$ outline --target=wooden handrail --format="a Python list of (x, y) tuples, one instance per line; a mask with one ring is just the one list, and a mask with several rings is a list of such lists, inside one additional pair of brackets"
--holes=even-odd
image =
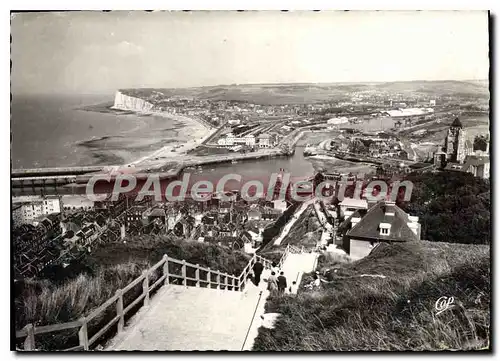
[[(92, 311), (86, 316), (76, 321), (43, 326), (36, 326), (32, 324), (26, 325), (23, 329), (16, 331), (16, 338), (21, 338), (25, 337), (24, 350), (35, 350), (35, 335), (78, 328), (79, 342), (79, 346), (72, 347), (67, 350), (79, 349), (88, 350), (90, 346), (110, 328), (117, 323), (117, 331), (122, 333), (124, 326), (124, 316), (128, 312), (144, 298), (144, 305), (148, 305), (150, 291), (157, 287), (161, 283), (170, 284), (170, 278), (182, 279), (180, 283), (187, 286), (188, 281), (194, 281), (196, 287), (206, 283), (208, 288), (215, 284), (218, 289), (237, 291), (243, 291), (246, 282), (246, 278), (251, 271), (251, 265), (255, 262), (256, 256), (254, 255), (242, 272), (240, 276), (231, 275), (193, 264), (173, 258), (164, 255), (162, 259), (154, 265), (148, 269), (122, 289), (116, 291), (115, 295), (108, 299), (101, 305)], [(101, 314), (110, 306), (116, 302), (116, 311), (117, 315), (94, 335), (89, 338), (88, 333), (88, 323)], [(126, 307), (124, 307), (123, 300), (124, 295), (133, 288), (141, 283), (142, 281), (142, 293)], [(169, 263), (177, 264), (182, 266), (182, 275), (171, 273), (168, 267)], [(163, 275), (150, 286), (150, 276), (161, 267)], [(195, 279), (186, 275), (187, 267), (195, 269)], [(207, 272), (207, 280), (200, 279), (200, 271)], [(215, 273), (217, 276), (217, 280), (213, 282), (210, 276)]]
[[(148, 306), (150, 292), (160, 284), (170, 284), (170, 278), (181, 279), (181, 284), (188, 287), (188, 281), (194, 282), (196, 287), (200, 287), (203, 282), (210, 289), (214, 283), (217, 289), (221, 289), (242, 292), (246, 287), (248, 276), (252, 271), (252, 266), (259, 260), (269, 269), (272, 262), (255, 253), (239, 276), (231, 275), (193, 264), (164, 255), (162, 259), (124, 287), (116, 291), (115, 295), (110, 298), (101, 305), (79, 320), (65, 323), (42, 326), (27, 325), (22, 329), (16, 332), (16, 338), (25, 337), (24, 350), (35, 350), (35, 335), (71, 329), (78, 328), (79, 346), (72, 347), (67, 350), (88, 350), (90, 346), (108, 331), (113, 325), (117, 324), (117, 333), (123, 332), (124, 326), (124, 316), (144, 298), (144, 305)], [(89, 338), (88, 323), (101, 314), (110, 306), (116, 303), (116, 316)], [(122, 300), (125, 294), (142, 282), (142, 293), (125, 308)], [(150, 286), (150, 276), (161, 267), (163, 275)], [(170, 262), (181, 266), (181, 274), (170, 273), (168, 266)], [(288, 245), (278, 264), (282, 265), (291, 249)], [(195, 277), (187, 277), (187, 267), (195, 269)], [(206, 280), (200, 279), (200, 271), (207, 272)], [(214, 272), (217, 276), (216, 281), (212, 281), (211, 276)]]

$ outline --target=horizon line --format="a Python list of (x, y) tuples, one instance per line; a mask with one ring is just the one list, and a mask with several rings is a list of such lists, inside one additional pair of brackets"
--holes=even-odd
[[(128, 89), (194, 89), (220, 87), (243, 86), (258, 86), (301, 85), (318, 85), (365, 84), (403, 83), (422, 82), (468, 82), (487, 81), (489, 85), (489, 78), (483, 78), (481, 79), (448, 79), (426, 80), (419, 79), (413, 80), (375, 81), (352, 81), (330, 82), (287, 82), (253, 83), (238, 83), (222, 84), (204, 85), (181, 87), (144, 86), (140, 87), (119, 87), (108, 91), (116, 91)], [(102, 95), (107, 94), (108, 90), (93, 93), (88, 91), (76, 92), (61, 91), (41, 93), (37, 92), (17, 92), (11, 89), (10, 93), (20, 95), (66, 95), (70, 94), (89, 95)]]

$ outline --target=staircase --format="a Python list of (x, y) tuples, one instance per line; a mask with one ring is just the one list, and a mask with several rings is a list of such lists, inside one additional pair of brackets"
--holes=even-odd
[(241, 351), (259, 298), (259, 292), (236, 292), (204, 288), (168, 285), (153, 298), (149, 308), (141, 310), (134, 318), (122, 334), (114, 339), (107, 350), (142, 350), (146, 351), (161, 350), (218, 350)]
[[(118, 290), (116, 295), (85, 317), (73, 322), (39, 327), (28, 325), (16, 333), (16, 338), (25, 337), (25, 350), (35, 350), (35, 335), (72, 328), (79, 328), (80, 345), (67, 350), (89, 350), (103, 334), (113, 326), (117, 324), (118, 334), (109, 341), (104, 350), (178, 350), (182, 351), (203, 350), (225, 350), (232, 351), (251, 350), (261, 324), (260, 316), (264, 313), (265, 302), (269, 295), (265, 280), (270, 274), (271, 262), (258, 255), (253, 256), (239, 277), (225, 274), (171, 258), (165, 255), (163, 259), (122, 290)], [(280, 268), (286, 277), (289, 285), (295, 280), (299, 285), (303, 273), (313, 271), (316, 263), (317, 253), (288, 245), (279, 263)], [(101, 312), (116, 302), (117, 316), (102, 329), (90, 337), (87, 332), (87, 324)], [(125, 308), (123, 304), (123, 294), (141, 282), (143, 287), (143, 294)], [(258, 288), (248, 279), (254, 264), (258, 261), (262, 262), (265, 268)], [(124, 315), (136, 304), (144, 299), (144, 306), (124, 325)], [(162, 276), (150, 285), (150, 276), (161, 269)], [(154, 289), (159, 290), (150, 300), (149, 293)]]

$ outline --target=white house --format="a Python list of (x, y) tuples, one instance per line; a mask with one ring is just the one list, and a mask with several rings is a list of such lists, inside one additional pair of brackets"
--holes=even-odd
[(332, 125), (337, 125), (344, 124), (349, 122), (347, 117), (339, 117), (337, 118), (332, 118), (327, 120), (327, 124)]
[(259, 148), (267, 148), (271, 147), (270, 136), (269, 134), (260, 134), (258, 137), (258, 144)]
[(34, 198), (31, 200), (23, 202), (21, 197), (14, 197), (12, 200), (13, 206), (16, 210), (16, 223), (21, 224), (32, 224), (38, 217), (54, 213), (60, 213), (60, 201), (58, 197), (48, 196), (43, 198), (41, 197)]
[(278, 210), (282, 212), (284, 212), (287, 208), (287, 204), (285, 200), (280, 200), (278, 199), (273, 201), (273, 208)]
[(339, 203), (340, 209), (341, 215), (342, 215), (346, 218), (350, 217), (355, 211), (362, 209), (366, 210), (368, 208), (368, 204), (366, 199), (362, 199), (344, 198), (340, 204)]
[(218, 141), (218, 145), (231, 147), (235, 145), (240, 145), (255, 146), (256, 141), (255, 140), (255, 136), (254, 136), (250, 134), (243, 137), (235, 137), (232, 133), (228, 133), (225, 138), (220, 138)]

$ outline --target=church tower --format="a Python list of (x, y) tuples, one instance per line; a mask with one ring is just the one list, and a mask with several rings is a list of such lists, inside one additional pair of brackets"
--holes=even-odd
[(451, 125), (448, 131), (445, 141), (444, 151), (446, 154), (446, 159), (448, 162), (459, 163), (463, 163), (466, 155), (465, 146), (465, 132), (461, 123), (457, 117)]

